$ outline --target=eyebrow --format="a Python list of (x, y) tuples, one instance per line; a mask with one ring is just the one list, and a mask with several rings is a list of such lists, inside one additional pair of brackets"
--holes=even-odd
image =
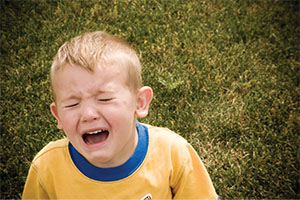
[(75, 99), (76, 100), (80, 99), (81, 98), (75, 95), (70, 95), (66, 97), (67, 98), (62, 99), (62, 103), (66, 102), (67, 101)]
[(113, 93), (113, 91), (111, 90), (97, 90), (96, 95), (102, 94), (105, 93)]
[[(77, 95), (72, 94), (68, 96), (62, 100), (63, 103), (67, 101), (75, 99), (76, 100), (82, 99)], [(113, 91), (111, 90), (97, 90), (95, 94), (91, 96), (96, 96), (106, 93), (113, 93)]]

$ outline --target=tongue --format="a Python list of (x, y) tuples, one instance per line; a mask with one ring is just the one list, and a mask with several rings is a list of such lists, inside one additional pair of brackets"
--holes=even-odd
[(87, 144), (93, 144), (103, 142), (108, 136), (108, 132), (107, 131), (97, 134), (86, 134), (84, 135), (84, 139)]

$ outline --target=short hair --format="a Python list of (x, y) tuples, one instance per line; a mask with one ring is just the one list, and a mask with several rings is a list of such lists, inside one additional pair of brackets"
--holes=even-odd
[(96, 65), (100, 64), (104, 67), (109, 67), (105, 65), (108, 63), (120, 62), (123, 64), (125, 64), (128, 69), (128, 73), (127, 82), (128, 86), (133, 92), (137, 92), (142, 86), (141, 69), (141, 65), (138, 57), (134, 49), (124, 40), (112, 35), (106, 33), (101, 31), (95, 32), (88, 32), (73, 38), (62, 45), (55, 56), (51, 68), (50, 77), (53, 96), (55, 101), (55, 92), (53, 86), (53, 77), (57, 71), (61, 69), (68, 64), (73, 65), (77, 65), (89, 71), (93, 72), (96, 66)]

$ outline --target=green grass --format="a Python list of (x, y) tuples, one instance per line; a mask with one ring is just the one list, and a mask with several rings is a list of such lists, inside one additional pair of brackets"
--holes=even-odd
[(49, 106), (51, 99), (48, 74), (52, 59), (59, 47), (67, 40), (86, 31), (102, 30), (126, 39), (137, 51), (143, 64), (143, 74), (144, 84), (153, 87), (155, 96), (151, 106), (150, 115), (141, 121), (158, 126), (165, 126), (181, 134), (194, 146), (208, 169), (216, 189), (221, 198), (234, 199), (247, 198), (300, 198), (299, 179), (299, 79), (300, 75), (299, 54), (299, 31), (299, 1), (244, 1), (224, 0), (205, 1), (193, 0), (184, 2), (176, 0), (126, 1), (17, 1), (1, 1), (1, 57), (0, 61), (1, 69), (0, 79), (1, 83), (1, 125), (0, 152), (1, 198), (20, 198), (30, 162), (36, 153), (48, 142), (63, 137), (63, 133), (57, 130), (54, 118), (50, 115)]

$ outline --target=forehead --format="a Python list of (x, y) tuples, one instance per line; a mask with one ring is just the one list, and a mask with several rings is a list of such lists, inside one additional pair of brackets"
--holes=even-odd
[(117, 88), (122, 88), (127, 86), (127, 73), (124, 73), (124, 66), (114, 65), (110, 65), (109, 67), (105, 67), (99, 66), (95, 67), (94, 71), (90, 71), (77, 65), (67, 65), (62, 68), (56, 71), (52, 78), (52, 86), (57, 98), (57, 96), (62, 92), (69, 92), (81, 91), (81, 92), (85, 91), (89, 91), (99, 89), (107, 90), (112, 89), (117, 90)]
[(58, 80), (60, 81), (65, 80), (70, 81), (75, 80), (86, 77), (87, 76), (93, 79), (93, 80), (97, 80), (99, 79), (108, 81), (111, 79), (126, 78), (127, 72), (126, 74), (127, 69), (125, 65), (122, 65), (122, 63), (114, 62), (107, 62), (105, 63), (100, 63), (98, 64), (91, 70), (85, 68), (75, 64), (67, 64), (53, 73), (53, 81), (57, 81)]

